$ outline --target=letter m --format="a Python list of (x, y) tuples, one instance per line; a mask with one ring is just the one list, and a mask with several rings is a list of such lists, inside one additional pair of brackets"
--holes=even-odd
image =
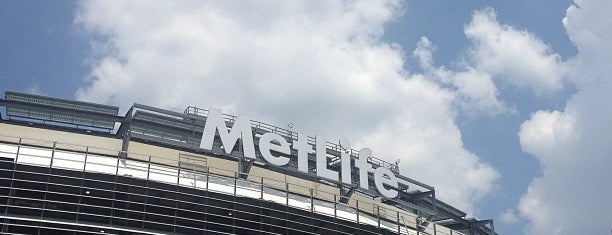
[(239, 138), (242, 140), (244, 157), (248, 158), (255, 159), (255, 151), (253, 138), (249, 118), (240, 115), (235, 121), (230, 131), (226, 125), (224, 119), (220, 110), (211, 108), (208, 113), (200, 145), (200, 148), (208, 150), (212, 150), (214, 140), (217, 131), (224, 147), (225, 153), (230, 154)]

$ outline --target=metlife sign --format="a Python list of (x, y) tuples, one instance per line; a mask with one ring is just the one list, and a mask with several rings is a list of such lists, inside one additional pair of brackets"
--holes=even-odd
[[(318, 137), (314, 146), (309, 144), (305, 135), (298, 135), (297, 141), (290, 143), (281, 135), (271, 132), (267, 132), (260, 136), (258, 143), (260, 154), (267, 163), (276, 166), (285, 166), (290, 162), (291, 154), (292, 149), (297, 151), (297, 159), (298, 171), (308, 174), (308, 154), (314, 149), (316, 153), (316, 175), (322, 178), (351, 185), (352, 173), (351, 155), (341, 150), (341, 163), (340, 172), (328, 168), (328, 160), (326, 156), (326, 145), (325, 138)], [(208, 114), (200, 144), (200, 148), (212, 151), (215, 138), (218, 134), (226, 154), (231, 154), (232, 150), (238, 141), (242, 141), (243, 157), (251, 159), (255, 159), (257, 155), (249, 117), (238, 116), (232, 127), (228, 130), (221, 111), (210, 108)], [(366, 190), (370, 189), (368, 178), (369, 174), (373, 174), (376, 190), (383, 196), (387, 198), (394, 198), (398, 196), (398, 183), (396, 175), (389, 169), (382, 167), (373, 168), (372, 164), (368, 163), (368, 158), (372, 156), (371, 150), (364, 148), (359, 151), (359, 155), (354, 161), (354, 166), (357, 170), (359, 177), (359, 187)]]

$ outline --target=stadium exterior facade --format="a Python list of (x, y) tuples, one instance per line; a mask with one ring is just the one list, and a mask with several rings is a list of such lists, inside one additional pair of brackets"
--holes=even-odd
[[(7, 91), (0, 103), (4, 110), (0, 124), (0, 199), (1, 233), (16, 234), (431, 234), (439, 235), (464, 234), (495, 234), (492, 220), (478, 220), (466, 217), (465, 213), (437, 199), (434, 188), (399, 174), (398, 166), (346, 146), (317, 140), (276, 126), (228, 115), (191, 107), (179, 113), (134, 103), (124, 116), (118, 115), (119, 107)], [(284, 145), (296, 146), (300, 140), (309, 150), (290, 148)], [(220, 118), (221, 126), (209, 124)], [(245, 131), (237, 132), (241, 122)]]

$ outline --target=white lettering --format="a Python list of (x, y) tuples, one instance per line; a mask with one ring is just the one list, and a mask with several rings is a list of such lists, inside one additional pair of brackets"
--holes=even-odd
[(308, 144), (308, 140), (306, 135), (299, 135), (298, 133), (298, 139), (296, 143), (295, 141), (292, 148), (297, 150), (298, 166), (298, 170), (305, 173), (309, 173), (308, 166), (308, 155), (311, 150), (312, 152), (312, 146)]
[(226, 153), (230, 155), (238, 139), (241, 139), (243, 144), (243, 157), (254, 159), (256, 158), (253, 138), (249, 118), (242, 116), (238, 117), (234, 123), (232, 129), (228, 133), (227, 127), (223, 118), (221, 111), (217, 109), (209, 109), (208, 115), (204, 129), (202, 139), (200, 144), (200, 148), (212, 150), (215, 134), (218, 132)]
[[(297, 150), (297, 167), (299, 172), (309, 173), (309, 165), (308, 156), (316, 147), (316, 173), (318, 177), (337, 182), (341, 176), (341, 183), (352, 185), (352, 162), (350, 152), (350, 143), (348, 139), (344, 138), (340, 140), (340, 172), (328, 168), (328, 163), (326, 142), (324, 138), (318, 137), (314, 146), (308, 143), (308, 137), (304, 135), (298, 135), (298, 139), (291, 144), (282, 136), (276, 133), (269, 132), (263, 134), (259, 140), (259, 150), (265, 161), (276, 166), (285, 166), (290, 162), (292, 157), (291, 148)], [(231, 154), (238, 140), (242, 140), (243, 156), (252, 159), (256, 159), (255, 146), (253, 138), (254, 133), (247, 117), (241, 116), (237, 117), (231, 129), (229, 131), (220, 109), (210, 109), (207, 117), (200, 144), (200, 148), (212, 150), (216, 134), (218, 133), (226, 154)], [(381, 195), (387, 198), (395, 198), (399, 195), (397, 177), (390, 169), (380, 166), (375, 169), (367, 160), (372, 157), (372, 151), (367, 148), (362, 148), (359, 153), (358, 158), (354, 160), (354, 167), (358, 168), (359, 180), (359, 187), (369, 191), (369, 173), (374, 172), (374, 183), (377, 190)]]
[(360, 188), (368, 190), (369, 189), (368, 174), (368, 173), (373, 171), (372, 165), (367, 162), (368, 158), (372, 156), (372, 152), (369, 148), (364, 148), (360, 150), (358, 158), (355, 162), (355, 167), (359, 168), (359, 174), (360, 182), (359, 184)]
[(351, 174), (351, 161), (350, 154), (344, 151), (341, 151), (341, 178), (342, 182), (346, 184), (350, 184), (352, 183)]
[[(391, 170), (384, 167), (377, 167), (374, 173), (374, 177), (375, 185), (379, 193), (383, 196), (387, 198), (394, 198), (398, 196), (398, 191), (394, 189), (398, 187), (397, 178)], [(383, 186), (386, 185), (393, 187), (388, 189)]]
[(338, 172), (331, 170), (327, 167), (327, 162), (328, 164), (326, 153), (326, 142), (324, 138), (318, 136), (316, 139), (316, 160), (317, 176), (319, 176), (330, 180), (337, 181), (338, 181)]
[(290, 150), (290, 146), (288, 142), (281, 136), (275, 133), (268, 132), (262, 135), (259, 140), (259, 145), (260, 151), (264, 159), (269, 163), (273, 165), (280, 166), (286, 165), (290, 160), (289, 158), (282, 156), (273, 156), (272, 151), (285, 155), (289, 155), (291, 154)]

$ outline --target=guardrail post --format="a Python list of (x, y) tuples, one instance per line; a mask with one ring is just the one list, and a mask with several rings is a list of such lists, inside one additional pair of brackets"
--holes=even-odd
[(337, 218), (337, 196), (338, 195), (334, 194), (334, 218)]
[(397, 228), (397, 232), (399, 235), (401, 231), (400, 227), (401, 229), (400, 222), (400, 214), (397, 210), (396, 213), (396, 220)]
[(86, 164), (88, 159), (88, 148), (89, 148), (87, 145), (85, 152), (84, 160), (83, 163), (83, 167), (82, 172), (85, 172), (86, 168)]
[[(117, 181), (118, 173), (119, 168), (120, 160), (118, 157), (116, 160), (116, 166), (115, 177), (115, 181)], [(118, 153), (121, 154), (121, 153), (122, 152)]]
[(415, 227), (417, 234), (418, 235), (420, 235), (420, 231), (419, 226), (420, 228), (420, 222), (418, 217), (419, 216), (415, 217)]
[(147, 181), (149, 181), (150, 177), (151, 161), (151, 156), (148, 156), (147, 169)]
[(437, 228), (435, 223), (433, 223), (433, 225), (434, 235), (437, 235)]
[(260, 197), (263, 201), (264, 197), (264, 178), (262, 177), (260, 177)]
[(49, 167), (50, 169), (53, 165), (54, 156), (55, 154), (57, 141), (54, 141), (53, 143), (53, 147), (52, 151), (51, 156)]
[(380, 228), (380, 207), (376, 205), (373, 205), (376, 207), (377, 221), (377, 227)]
[(180, 184), (180, 177), (181, 179), (180, 175), (181, 171), (180, 162), (177, 162), (177, 177), (176, 186), (178, 187)]
[(314, 204), (313, 189), (311, 188), (309, 188), (310, 198), (310, 206), (311, 212), (314, 212)]
[(209, 177), (210, 167), (208, 166), (206, 167), (205, 178), (205, 190), (208, 191), (209, 189)]
[(237, 178), (239, 174), (238, 172), (235, 172), (234, 183), (234, 188), (233, 193), (234, 197), (236, 197), (237, 191)]
[(285, 189), (286, 203), (287, 208), (289, 205), (289, 185), (285, 180)]
[(359, 211), (360, 213), (359, 206), (359, 200), (356, 200), (356, 209), (357, 221), (358, 225), (360, 222), (359, 213), (360, 215)]

